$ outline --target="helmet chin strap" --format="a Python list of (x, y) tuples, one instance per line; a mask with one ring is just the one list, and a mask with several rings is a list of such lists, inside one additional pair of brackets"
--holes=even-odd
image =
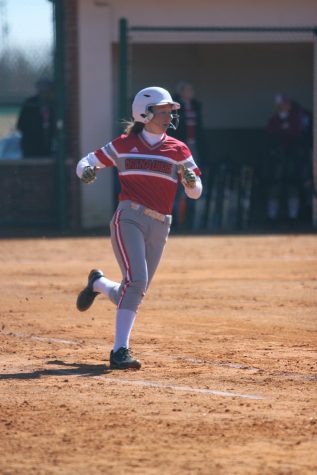
[[(180, 115), (177, 114), (173, 115), (172, 120), (170, 123), (168, 128), (170, 128), (174, 130), (178, 130), (177, 129), (179, 125), (179, 116)], [(175, 120), (175, 125), (173, 122), (174, 118)]]

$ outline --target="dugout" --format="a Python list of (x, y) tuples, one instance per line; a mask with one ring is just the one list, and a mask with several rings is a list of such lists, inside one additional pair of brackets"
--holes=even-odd
[[(312, 28), (245, 27), (164, 27), (130, 26), (125, 18), (120, 20), (120, 44), (113, 47), (114, 69), (114, 84), (118, 84), (119, 104), (116, 118), (128, 117), (131, 100), (138, 90), (148, 85), (159, 84), (173, 92), (179, 80), (186, 79), (194, 85), (197, 97), (202, 104), (206, 144), (210, 169), (224, 175), (220, 186), (225, 188), (217, 214), (224, 214), (215, 218), (210, 215), (206, 223), (210, 230), (232, 230), (243, 227), (262, 228), (266, 223), (265, 206), (265, 188), (263, 175), (268, 173), (266, 159), (266, 138), (265, 127), (268, 119), (274, 112), (274, 97), (277, 92), (285, 92), (308, 110), (313, 110), (314, 68), (314, 49), (315, 33)], [(245, 169), (249, 175), (248, 180), (252, 180), (247, 211), (243, 210), (243, 199), (240, 182)], [(312, 224), (311, 207), (306, 202), (302, 204), (298, 226)], [(207, 205), (210, 214), (210, 200), (216, 186), (212, 177), (208, 184)]]
[[(226, 134), (231, 134), (230, 140), (224, 139), (225, 127), (215, 126), (213, 108), (204, 108), (205, 124), (210, 131), (211, 142), (220, 152), (235, 141), (249, 151), (251, 147), (249, 129), (253, 132), (254, 141), (258, 144), (257, 135), (261, 127), (256, 120), (272, 111), (276, 84), (272, 84), (273, 76), (266, 71), (265, 82), (251, 63), (270, 69), (278, 63), (278, 55), (272, 59), (273, 46), (282, 50), (287, 68), (292, 72), (291, 77), (297, 80), (295, 94), (300, 89), (300, 97), (310, 109), (316, 106), (315, 82), (317, 64), (316, 57), (317, 52), (314, 28), (317, 23), (317, 13), (314, 0), (304, 0), (299, 4), (294, 0), (289, 1), (286, 9), (283, 0), (268, 0), (265, 4), (248, 0), (227, 0), (229, 2), (200, 0), (193, 2), (187, 0), (170, 2), (163, 0), (158, 4), (150, 4), (145, 0), (136, 0), (132, 3), (127, 0), (108, 1), (78, 0), (79, 62), (79, 114), (80, 140), (79, 147), (81, 155), (92, 149), (95, 145), (111, 139), (119, 130), (119, 118), (126, 117), (129, 100), (139, 87), (160, 79), (167, 88), (172, 89), (180, 78), (180, 72), (186, 72), (186, 78), (193, 81), (194, 69), (190, 65), (197, 65), (197, 76), (201, 82), (196, 87), (200, 100), (202, 92), (209, 91), (206, 74), (211, 68), (205, 61), (206, 54), (217, 60), (217, 70), (210, 75), (208, 81), (219, 86), (219, 96), (213, 98), (219, 111), (218, 120), (227, 121)], [(109, 176), (100, 178), (92, 187), (81, 186), (80, 222), (85, 229), (104, 224), (104, 217), (110, 218), (113, 209), (108, 204), (113, 193), (112, 180)], [(260, 110), (253, 101), (255, 92), (259, 92), (251, 79), (255, 79), (264, 85), (264, 93), (260, 97)], [(237, 91), (237, 84), (250, 99), (248, 103), (240, 100)], [(230, 103), (236, 107), (234, 112), (219, 106), (224, 100)], [(249, 76), (241, 76), (240, 61), (245, 61)], [(126, 19), (128, 28), (120, 33), (120, 21), (122, 17)], [(296, 62), (304, 65), (299, 77)], [(229, 53), (230, 65), (226, 59), (220, 52)], [(243, 124), (242, 117), (248, 116), (248, 122)], [(91, 210), (96, 202), (97, 206), (92, 216)], [(150, 49), (156, 52), (156, 56), (151, 55)], [(118, 74), (124, 67), (125, 74)], [(240, 82), (233, 81), (233, 74)], [(225, 117), (221, 116), (221, 111), (225, 111)], [(262, 62), (258, 57), (261, 50)]]

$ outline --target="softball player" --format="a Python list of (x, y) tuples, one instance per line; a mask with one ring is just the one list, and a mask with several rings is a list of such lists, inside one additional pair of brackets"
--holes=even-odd
[(198, 199), (202, 193), (201, 174), (187, 146), (182, 142), (165, 134), (168, 127), (177, 127), (180, 104), (174, 101), (168, 91), (160, 87), (149, 87), (137, 92), (132, 105), (133, 122), (129, 123), (124, 134), (83, 158), (77, 163), (77, 175), (85, 183), (92, 183), (96, 178), (96, 173), (101, 169), (107, 167), (117, 167), (121, 189), (118, 206), (110, 224), (112, 246), (122, 273), (122, 283), (117, 283), (106, 278), (101, 270), (94, 269), (89, 273), (87, 286), (79, 293), (77, 300), (78, 311), (86, 311), (92, 304), (96, 296), (102, 292), (117, 306), (115, 340), (110, 356), (110, 367), (119, 369), (140, 368), (142, 364), (133, 357), (129, 345), (129, 339), (139, 306), (158, 266), (170, 231), (172, 210), (178, 183), (181, 182), (188, 197)]

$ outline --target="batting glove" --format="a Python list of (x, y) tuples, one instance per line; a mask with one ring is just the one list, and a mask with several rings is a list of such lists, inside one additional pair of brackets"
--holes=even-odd
[(82, 176), (81, 177), (81, 181), (86, 184), (90, 184), (94, 182), (96, 179), (96, 167), (88, 166), (86, 166), (83, 170)]
[(193, 188), (195, 187), (196, 179), (196, 174), (191, 170), (187, 168), (183, 165), (182, 164), (179, 168), (178, 172), (180, 173), (181, 181), (183, 185), (189, 187), (189, 188)]

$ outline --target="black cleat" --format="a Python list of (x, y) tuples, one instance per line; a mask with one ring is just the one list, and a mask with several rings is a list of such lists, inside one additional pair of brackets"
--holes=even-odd
[(128, 348), (121, 347), (115, 352), (112, 350), (110, 354), (110, 368), (113, 369), (141, 369), (141, 362), (133, 358), (131, 354), (131, 350)]
[(80, 292), (78, 296), (76, 305), (78, 310), (82, 312), (87, 310), (91, 306), (94, 301), (95, 297), (100, 293), (98, 292), (93, 292), (93, 283), (98, 279), (104, 276), (102, 270), (94, 269), (89, 273), (87, 286)]

